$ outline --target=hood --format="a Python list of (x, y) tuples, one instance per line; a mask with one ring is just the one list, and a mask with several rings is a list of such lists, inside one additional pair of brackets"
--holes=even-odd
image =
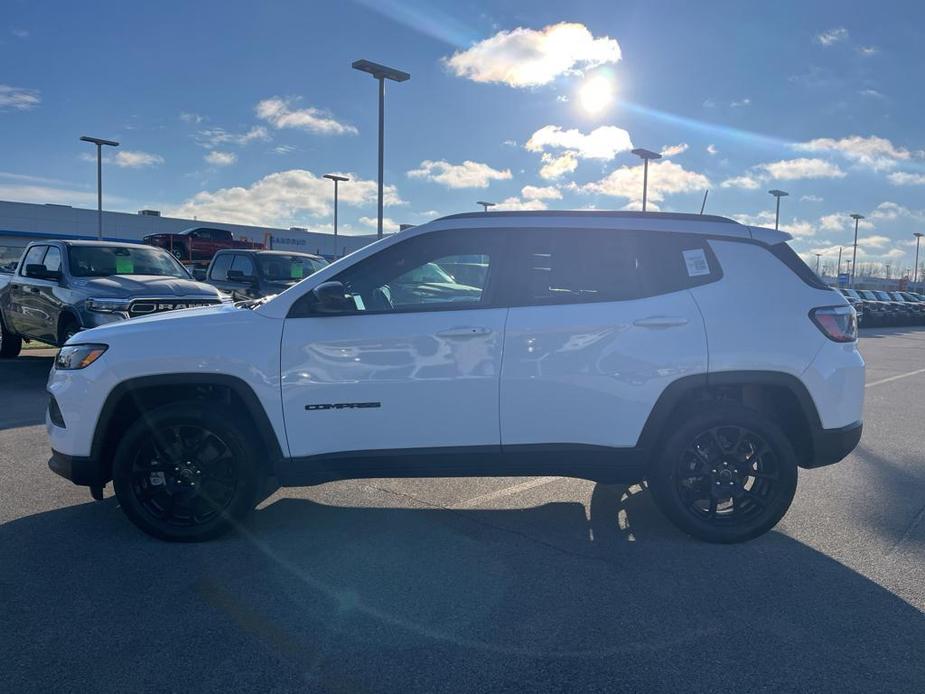
[(71, 278), (68, 286), (104, 297), (119, 298), (146, 297), (192, 297), (215, 298), (220, 297), (217, 289), (207, 284), (190, 279), (162, 276), (126, 275), (115, 275), (104, 277)]
[(81, 331), (69, 340), (69, 343), (87, 343), (95, 341), (105, 342), (113, 336), (117, 336), (121, 333), (144, 331), (163, 328), (173, 331), (178, 335), (195, 334), (183, 331), (196, 330), (195, 324), (207, 323), (211, 320), (222, 319), (222, 315), (232, 320), (241, 315), (252, 312), (247, 309), (228, 303), (208, 306), (170, 311), (108, 323), (99, 327)]

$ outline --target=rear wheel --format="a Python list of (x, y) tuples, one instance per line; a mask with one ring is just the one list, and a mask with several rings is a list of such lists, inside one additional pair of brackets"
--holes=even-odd
[(797, 481), (796, 455), (787, 437), (775, 423), (759, 413), (740, 406), (722, 405), (712, 410), (690, 416), (670, 436), (652, 466), (648, 481), (656, 502), (669, 519), (686, 533), (709, 542), (730, 543), (745, 541), (763, 534), (775, 526), (789, 508), (795, 492)]
[(255, 506), (263, 476), (260, 472), (256, 452), (248, 434), (249, 428), (230, 410), (208, 403), (189, 402), (164, 406), (146, 415), (130, 427), (118, 446), (113, 463), (113, 482), (116, 495), (127, 516), (146, 533), (163, 540), (191, 542), (211, 539), (226, 533), (246, 517)]
[(22, 338), (9, 332), (8, 332), (1, 318), (0, 321), (0, 358), (14, 358), (20, 354), (22, 346)]
[(174, 246), (171, 252), (177, 260), (182, 261), (188, 260), (187, 254), (185, 250), (182, 246)]

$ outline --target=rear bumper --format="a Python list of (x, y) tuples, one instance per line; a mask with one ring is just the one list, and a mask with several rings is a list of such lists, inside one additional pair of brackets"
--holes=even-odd
[(813, 432), (813, 460), (805, 461), (802, 467), (807, 468), (817, 468), (836, 463), (842, 460), (850, 454), (858, 444), (861, 438), (863, 425), (861, 421), (846, 426), (834, 429), (818, 429)]
[(52, 455), (48, 462), (48, 466), (52, 471), (77, 485), (84, 486), (104, 486), (109, 480), (109, 474), (101, 462), (88, 457), (71, 456), (52, 450)]

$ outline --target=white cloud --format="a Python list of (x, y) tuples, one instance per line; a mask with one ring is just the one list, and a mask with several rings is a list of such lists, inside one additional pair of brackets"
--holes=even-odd
[[(51, 203), (55, 204), (96, 206), (97, 201), (96, 192), (91, 192), (35, 185), (0, 184), (0, 199), (40, 204)], [(107, 206), (113, 202), (113, 198), (107, 194)]]
[[(178, 206), (165, 210), (165, 215), (255, 225), (277, 226), (287, 228), (306, 215), (327, 219), (332, 213), (332, 195), (330, 181), (304, 169), (292, 169), (267, 175), (248, 186), (238, 186), (209, 191), (202, 191)], [(378, 182), (359, 178), (354, 173), (345, 173), (351, 183), (340, 186), (339, 199), (342, 204), (357, 207), (376, 204)], [(384, 186), (384, 205), (404, 204), (394, 186)]]
[(747, 97), (741, 99), (730, 102), (730, 107), (735, 108), (747, 107), (751, 105), (751, 99)]
[(815, 158), (798, 158), (794, 159), (760, 164), (753, 168), (765, 173), (771, 178), (777, 180), (790, 180), (824, 178), (841, 178), (846, 175), (838, 166), (827, 161)]
[(894, 172), (887, 176), (888, 180), (894, 185), (925, 185), (925, 174), (917, 174), (905, 172)]
[(865, 97), (881, 99), (885, 98), (884, 94), (875, 89), (868, 88), (868, 89), (859, 90), (858, 94)]
[(503, 31), (447, 58), (443, 61), (454, 74), (477, 82), (500, 83), (515, 87), (529, 87), (547, 84), (560, 75), (617, 62), (621, 59), (621, 50), (617, 41), (608, 37), (595, 38), (583, 24), (563, 22), (537, 30), (520, 27), (509, 31)]
[[(709, 180), (705, 175), (684, 169), (682, 166), (671, 161), (662, 160), (650, 163), (648, 179), (648, 200), (659, 204), (666, 195), (703, 190), (710, 186)], [(643, 180), (643, 165), (625, 166), (613, 171), (601, 180), (581, 186), (580, 191), (625, 198), (634, 203), (641, 200)]]
[(554, 155), (546, 152), (542, 156), (543, 165), (539, 172), (541, 177), (548, 180), (556, 179), (567, 173), (575, 171), (578, 165), (578, 161), (576, 156), (572, 151), (567, 151), (559, 155)]
[(913, 210), (894, 202), (887, 201), (881, 203), (870, 213), (869, 218), (881, 221), (895, 221), (900, 219), (920, 223), (925, 223), (925, 210)]
[[(400, 231), (400, 224), (390, 218), (383, 216), (383, 233), (392, 233)], [(378, 217), (361, 216), (358, 220), (361, 224), (375, 231), (378, 230)]]
[(823, 198), (819, 196), (810, 194), (800, 196), (800, 202), (812, 202), (814, 203), (823, 202)]
[(406, 172), (409, 177), (433, 181), (454, 189), (467, 188), (486, 188), (492, 180), (506, 180), (512, 177), (509, 169), (497, 170), (486, 164), (467, 160), (460, 164), (451, 164), (443, 160), (437, 161), (426, 160), (421, 162), (420, 167)]
[(553, 186), (540, 187), (528, 185), (522, 188), (521, 193), (522, 197), (529, 200), (554, 199), (562, 199), (562, 194), (560, 190)]
[(41, 101), (40, 94), (38, 90), (15, 87), (4, 84), (0, 84), (0, 110), (11, 109), (23, 111), (32, 109), (39, 105)]
[[(734, 219), (744, 225), (769, 228), (773, 228), (775, 221), (775, 212), (771, 210), (764, 210), (754, 215), (742, 214), (736, 214), (730, 216)], [(795, 237), (806, 237), (814, 235), (816, 230), (813, 224), (809, 221), (794, 218), (789, 221), (782, 219), (779, 228), (791, 234)]]
[(678, 143), (680, 144), (663, 147), (660, 153), (662, 157), (670, 158), (670, 157), (679, 155), (687, 151), (689, 147), (687, 143)]
[(706, 150), (708, 154), (713, 155), (717, 155), (718, 151), (717, 147), (713, 144), (712, 143), (707, 145)]
[(737, 188), (745, 190), (755, 190), (761, 187), (761, 181), (749, 175), (744, 175), (735, 177), (729, 178), (721, 182), (720, 186), (723, 188)]
[(242, 146), (255, 141), (265, 141), (270, 139), (269, 133), (265, 127), (261, 126), (255, 126), (243, 133), (232, 133), (220, 128), (213, 128), (201, 130), (196, 135), (196, 141), (199, 145), (208, 149), (223, 145), (237, 145)]
[(164, 163), (164, 158), (159, 155), (141, 151), (125, 150), (118, 150), (113, 157), (112, 162), (117, 166), (123, 168), (143, 168), (158, 165)]
[(614, 126), (602, 126), (586, 134), (576, 129), (563, 130), (560, 126), (547, 125), (533, 133), (525, 145), (525, 149), (534, 152), (544, 152), (550, 149), (564, 149), (572, 151), (580, 158), (591, 159), (611, 160), (619, 153), (631, 150), (633, 146), (628, 131)]
[(259, 118), (268, 122), (277, 129), (288, 128), (296, 128), (319, 134), (357, 134), (358, 130), (354, 126), (341, 123), (332, 117), (329, 113), (313, 107), (298, 109), (293, 107), (297, 100), (273, 97), (259, 102), (256, 107), (256, 113)]
[(898, 162), (911, 159), (911, 154), (907, 149), (895, 146), (889, 139), (876, 136), (865, 137), (856, 135), (852, 135), (841, 139), (827, 138), (819, 138), (806, 142), (793, 145), (797, 150), (813, 152), (835, 152), (858, 164), (877, 170), (882, 170), (895, 167)]
[(275, 147), (274, 147), (272, 151), (277, 154), (281, 154), (282, 155), (290, 153), (296, 149), (293, 145), (280, 145)]
[(516, 197), (510, 197), (503, 200), (496, 205), (492, 210), (509, 211), (534, 210), (543, 210), (547, 209), (547, 205), (543, 200), (539, 199), (522, 200)]
[(190, 112), (181, 112), (179, 117), (181, 121), (186, 123), (198, 125), (205, 121), (205, 117), (199, 114)]
[(822, 32), (816, 35), (815, 38), (816, 42), (823, 46), (827, 47), (839, 42), (847, 40), (849, 36), (849, 33), (845, 27), (837, 27)]
[(862, 46), (857, 50), (861, 55), (865, 57), (869, 57), (879, 53), (879, 49), (874, 46)]
[(227, 152), (216, 150), (212, 150), (206, 154), (204, 158), (207, 163), (216, 166), (228, 166), (234, 164), (237, 160), (237, 155), (232, 152)]
[(819, 222), (819, 226), (821, 230), (829, 232), (837, 232), (845, 230), (847, 218), (843, 215), (839, 213), (834, 213), (820, 217)]
[(28, 30), (21, 28), (15, 27), (11, 29), (11, 34), (17, 38), (21, 39), (25, 39), (29, 38), (31, 34)]
[(889, 237), (881, 235), (871, 235), (873, 236), (863, 237), (858, 239), (858, 244), (866, 247), (881, 248), (891, 243), (893, 241)]

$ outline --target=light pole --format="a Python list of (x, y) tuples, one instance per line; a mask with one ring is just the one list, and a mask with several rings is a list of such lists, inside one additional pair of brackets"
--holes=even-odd
[(857, 244), (859, 221), (865, 217), (857, 213), (853, 213), (849, 216), (855, 220), (855, 228), (853, 249), (851, 273), (851, 287), (853, 288), (855, 283), (856, 261)]
[(780, 201), (781, 197), (785, 197), (790, 194), (781, 190), (773, 189), (767, 192), (776, 198), (775, 226), (775, 230), (779, 230)]
[(819, 275), (820, 263), (821, 253), (815, 253), (816, 257), (817, 257), (816, 268), (816, 274)]
[(477, 201), (476, 205), (480, 205), (483, 206), (483, 212), (487, 212), (490, 207), (495, 207), (496, 203), (484, 201)]
[(842, 252), (843, 248), (839, 245), (838, 262), (838, 266), (836, 276), (840, 275), (841, 273), (842, 256)]
[(79, 140), (91, 143), (96, 145), (97, 151), (97, 169), (98, 215), (98, 240), (102, 240), (102, 185), (101, 162), (101, 149), (103, 145), (115, 147), (119, 146), (119, 142), (86, 136), (81, 136)]
[(352, 63), (352, 68), (371, 74), (379, 83), (379, 115), (378, 170), (378, 214), (377, 237), (382, 239), (383, 233), (383, 180), (384, 158), (384, 81), (388, 79), (398, 82), (408, 81), (411, 74), (366, 60), (357, 60)]
[(912, 235), (916, 238), (916, 247), (915, 264), (913, 270), (913, 284), (916, 284), (918, 280), (918, 270), (919, 250), (920, 240), (924, 233), (916, 232)]
[(344, 181), (349, 181), (348, 177), (332, 174), (326, 174), (322, 177), (333, 181), (334, 185), (334, 251), (333, 255), (336, 260), (338, 256), (337, 249), (338, 210), (338, 183)]
[(661, 154), (640, 148), (632, 149), (631, 153), (643, 159), (644, 165), (643, 195), (642, 202), (642, 211), (645, 212), (647, 207), (647, 188), (648, 166), (648, 161), (651, 159), (657, 160), (661, 158)]

